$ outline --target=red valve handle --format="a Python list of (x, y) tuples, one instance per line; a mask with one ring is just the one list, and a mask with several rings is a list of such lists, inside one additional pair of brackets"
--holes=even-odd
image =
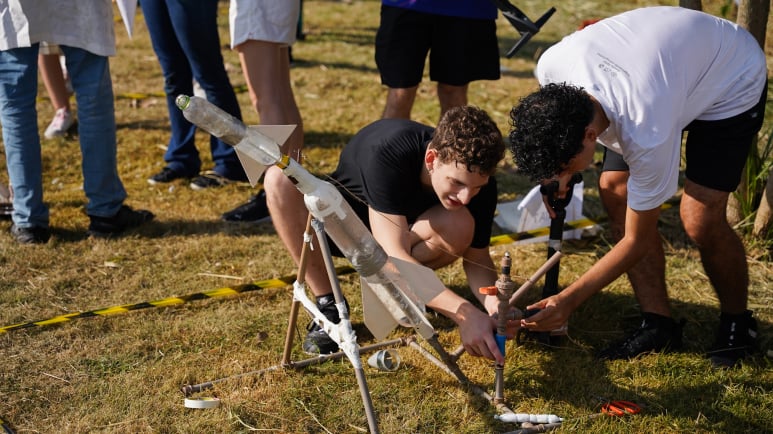
[(488, 287), (483, 287), (479, 288), (479, 292), (482, 294), (487, 295), (496, 295), (498, 292), (498, 288), (495, 286), (486, 286)]

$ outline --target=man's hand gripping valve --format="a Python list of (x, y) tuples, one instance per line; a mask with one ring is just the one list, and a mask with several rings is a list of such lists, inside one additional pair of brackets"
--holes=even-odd
[[(582, 181), (582, 176), (578, 171), (569, 180), (563, 197), (559, 197), (559, 181), (554, 181), (544, 184), (540, 188), (540, 192), (543, 196), (546, 206), (551, 214), (547, 258), (551, 258), (561, 250), (566, 214), (566, 208), (572, 199), (574, 186)], [(548, 332), (536, 332), (525, 329), (519, 330), (516, 341), (520, 344), (526, 340), (530, 340), (547, 345), (558, 345), (560, 337), (566, 335), (566, 325), (556, 330)], [(556, 262), (545, 274), (545, 283), (542, 294), (543, 299), (559, 293), (558, 285), (559, 269), (560, 262)], [(523, 314), (528, 317), (534, 314), (539, 310), (528, 310)]]

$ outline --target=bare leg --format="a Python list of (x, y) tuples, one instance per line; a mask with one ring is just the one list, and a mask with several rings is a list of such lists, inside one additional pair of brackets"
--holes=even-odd
[(467, 99), (468, 85), (459, 86), (455, 86), (442, 83), (437, 83), (437, 91), (440, 108), (440, 119), (445, 113), (450, 108), (468, 105), (467, 104), (468, 100)]
[[(671, 316), (665, 280), (665, 258), (661, 238), (648, 240), (648, 254), (637, 264), (628, 270), (627, 274), (642, 312), (655, 313), (667, 317)], [(610, 226), (616, 242), (624, 235), (625, 215), (627, 208), (627, 186), (628, 172), (622, 171), (605, 171), (600, 175), (599, 183), (601, 200), (610, 218)]]
[[(267, 172), (264, 180), (267, 202), (275, 229), (296, 264), (300, 263), (301, 252), (303, 245), (303, 234), (308, 216), (308, 211), (304, 204), (302, 195), (294, 186), (278, 167), (273, 166)], [(320, 248), (316, 247), (308, 253), (305, 277), (307, 283), (315, 297), (332, 293), (332, 289), (322, 257)], [(318, 245), (316, 238), (313, 242)]]
[(260, 117), (261, 124), (271, 125), (278, 124), (296, 124), (297, 128), (282, 148), (283, 152), (296, 159), (303, 144), (303, 129), (302, 120), (295, 100), (290, 81), (288, 48), (279, 44), (261, 41), (249, 40), (235, 48), (238, 52), (244, 76), (247, 82), (251, 100)]
[[(300, 153), (303, 144), (303, 128), (301, 116), (294, 98), (290, 80), (288, 48), (275, 43), (250, 40), (237, 46), (244, 76), (246, 78), (252, 103), (259, 115), (262, 124), (296, 124), (297, 128), (283, 146), (282, 152), (301, 162)], [(302, 195), (277, 166), (268, 167), (264, 180), (267, 203), (276, 230), (295, 262), (299, 264), (308, 212), (303, 201)], [(320, 252), (318, 248), (310, 253), (306, 271), (306, 280), (315, 295), (324, 295), (332, 292), (328, 278)]]
[(408, 88), (390, 88), (387, 95), (386, 105), (383, 113), (382, 118), (395, 118), (410, 119), (411, 110), (414, 103), (418, 86)]
[(41, 76), (55, 111), (64, 107), (68, 111), (70, 110), (69, 97), (69, 93), (67, 89), (63, 71), (60, 63), (58, 54), (41, 54), (38, 58), (38, 62)]
[(732, 314), (741, 314), (746, 310), (748, 294), (748, 267), (743, 243), (726, 221), (726, 207), (729, 193), (711, 189), (686, 180), (683, 197), (681, 201), (680, 214), (685, 230), (690, 238), (697, 244), (705, 271), (718, 296), (722, 312)]

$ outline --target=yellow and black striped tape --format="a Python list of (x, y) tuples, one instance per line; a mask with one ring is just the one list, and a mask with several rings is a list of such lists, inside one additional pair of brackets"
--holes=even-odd
[[(494, 246), (506, 244), (533, 238), (549, 235), (550, 231), (550, 227), (544, 227), (512, 234), (506, 234), (492, 237), (490, 241), (490, 246)], [(564, 223), (564, 231), (576, 229), (581, 229), (593, 226), (599, 223), (599, 222), (586, 218), (585, 218)]]
[[(75, 312), (57, 316), (49, 319), (15, 324), (6, 326), (0, 328), (0, 333), (23, 329), (46, 326), (70, 321), (82, 318), (113, 315), (141, 309), (171, 306), (182, 304), (187, 302), (243, 293), (261, 289), (283, 287), (291, 284), (295, 281), (296, 275), (258, 281), (253, 283), (221, 288), (177, 297), (171, 297), (153, 301), (124, 305), (120, 305), (82, 312)], [(536, 229), (512, 234), (501, 235), (492, 237), (490, 242), (491, 246), (506, 244), (550, 234), (548, 226)], [(598, 223), (590, 219), (586, 218), (568, 222), (564, 226), (564, 230), (586, 228)], [(356, 270), (349, 266), (336, 267), (336, 272), (339, 276), (351, 273)]]
[[(44, 320), (15, 324), (0, 328), (0, 333), (29, 328), (46, 326), (66, 322), (77, 319), (90, 317), (111, 315), (149, 308), (163, 307), (183, 304), (190, 301), (200, 300), (244, 293), (261, 289), (283, 287), (293, 283), (297, 276), (286, 276), (278, 278), (264, 280), (248, 284), (239, 285), (232, 287), (225, 287), (178, 297), (171, 297), (149, 302), (115, 306), (82, 312), (69, 313)], [(337, 275), (344, 275), (354, 272), (353, 268), (346, 266), (336, 268)]]
[(2, 428), (4, 434), (14, 434), (17, 432), (11, 427), (10, 423), (5, 420), (1, 417), (0, 418), (0, 428)]

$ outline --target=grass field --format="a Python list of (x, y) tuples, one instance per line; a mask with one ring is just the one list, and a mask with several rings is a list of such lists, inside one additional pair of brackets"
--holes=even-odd
[[(45, 199), (51, 209), (52, 241), (42, 246), (18, 246), (7, 232), (11, 222), (0, 220), (0, 327), (123, 305), (136, 305), (128, 312), (113, 310), (0, 332), (0, 418), (21, 433), (230, 433), (254, 431), (288, 433), (366, 433), (369, 428), (355, 377), (348, 361), (334, 361), (301, 369), (284, 369), (222, 381), (201, 396), (219, 396), (222, 405), (210, 410), (185, 409), (179, 387), (268, 368), (280, 364), (292, 297), (289, 286), (264, 283), (269, 279), (295, 276), (296, 269), (270, 224), (234, 225), (219, 221), (220, 214), (246, 200), (254, 190), (244, 184), (193, 192), (184, 181), (150, 187), (145, 179), (161, 169), (170, 127), (162, 91), (163, 80), (141, 16), (137, 16), (134, 38), (128, 39), (122, 23), (117, 20), (118, 55), (111, 60), (118, 126), (119, 170), (129, 194), (128, 205), (153, 210), (156, 221), (115, 240), (88, 239), (77, 136), (43, 141)], [(571, 317), (568, 340), (558, 349), (508, 343), (505, 375), (506, 406), (520, 413), (554, 413), (567, 419), (559, 432), (626, 433), (637, 432), (666, 433), (773, 432), (773, 361), (764, 353), (773, 347), (773, 266), (767, 245), (746, 237), (751, 283), (749, 303), (759, 321), (762, 352), (738, 369), (715, 372), (704, 357), (718, 320), (718, 303), (694, 249), (681, 229), (676, 208), (666, 210), (660, 220), (667, 256), (667, 277), (675, 315), (686, 320), (684, 352), (646, 356), (636, 360), (599, 363), (592, 354), (638, 323), (638, 307), (627, 280), (622, 277), (587, 302)], [(303, 22), (306, 38), (294, 47), (293, 85), (306, 129), (305, 165), (317, 174), (332, 171), (341, 147), (359, 128), (380, 117), (385, 97), (373, 59), (373, 43), (379, 17), (377, 0), (328, 1), (305, 0)], [(399, 347), (402, 365), (396, 372), (379, 372), (366, 366), (366, 377), (382, 433), (506, 433), (517, 427), (494, 420), (496, 408), (464, 388), (410, 347)], [(469, 102), (487, 110), (506, 135), (509, 111), (519, 98), (538, 87), (532, 73), (537, 55), (587, 19), (606, 16), (635, 7), (678, 2), (628, 1), (525, 1), (515, 3), (534, 20), (553, 5), (559, 9), (542, 30), (514, 59), (502, 58), (503, 76), (499, 81), (472, 83)], [(576, 279), (612, 246), (605, 231), (596, 236), (565, 243), (559, 282), (564, 286)], [(507, 244), (491, 247), (496, 264), (506, 251), (513, 255), (513, 279), (521, 282), (545, 261), (546, 245)], [(223, 2), (219, 17), (225, 61), (247, 124), (260, 122), (246, 94), (237, 57), (228, 47), (227, 2)], [(349, 273), (340, 277), (360, 345), (375, 343), (363, 323), (358, 278)], [(497, 174), (502, 202), (524, 196), (530, 185), (516, 173), (509, 155)], [(458, 364), (474, 383), (493, 394), (494, 369), (487, 361), (463, 355)], [(413, 111), (415, 120), (435, 125), (439, 113), (433, 85), (425, 80)], [(641, 414), (624, 418), (599, 417), (600, 398), (633, 400), (644, 408)], [(585, 171), (584, 215), (603, 221), (595, 187), (596, 171)], [(452, 351), (459, 343), (457, 330), (443, 317), (430, 316), (442, 344)], [(438, 271), (441, 280), (461, 294), (469, 294), (460, 264)], [(518, 36), (501, 17), (498, 29), (502, 54), (513, 45)], [(38, 108), (41, 132), (54, 114), (41, 86)], [(211, 291), (262, 281), (264, 287), (229, 296)], [(300, 343), (308, 316), (300, 313), (293, 358), (301, 361)], [(205, 169), (210, 163), (206, 134), (197, 137)], [(705, 1), (705, 10), (718, 15), (725, 1)], [(773, 107), (769, 103), (766, 130), (772, 129)], [(214, 296), (182, 302), (203, 291)], [(137, 305), (159, 299), (169, 306)], [(408, 330), (397, 330), (393, 337), (410, 337)], [(773, 42), (769, 22), (768, 47)], [(0, 182), (8, 181), (3, 169)]]

